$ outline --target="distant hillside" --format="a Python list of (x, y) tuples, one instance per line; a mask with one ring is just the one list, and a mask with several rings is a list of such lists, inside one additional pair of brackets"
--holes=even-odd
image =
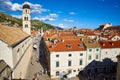
[(3, 23), (11, 25), (11, 26), (15, 24), (18, 24), (18, 26), (22, 26), (22, 20), (21, 19), (13, 18), (13, 17), (2, 12), (0, 12), (0, 24), (2, 22)]
[[(19, 26), (17, 27), (22, 26), (22, 19), (15, 18), (9, 15), (2, 12), (0, 12), (0, 23), (2, 23), (12, 26)], [(36, 29), (37, 30), (42, 28), (44, 30), (50, 29), (54, 29), (56, 28), (52, 25), (42, 22), (38, 20), (31, 20), (32, 29)]]
[(104, 26), (101, 26), (95, 29), (96, 30), (104, 30), (102, 29), (107, 30), (116, 30), (120, 31), (120, 25), (115, 25), (117, 26), (111, 26), (104, 29)]
[(56, 26), (55, 26), (57, 30), (63, 30), (63, 28)]

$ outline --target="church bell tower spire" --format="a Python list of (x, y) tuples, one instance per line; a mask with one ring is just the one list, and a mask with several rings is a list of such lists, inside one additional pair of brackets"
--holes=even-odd
[(26, 2), (23, 6), (22, 21), (22, 23), (23, 31), (30, 35), (31, 35), (31, 29), (30, 16), (30, 7)]

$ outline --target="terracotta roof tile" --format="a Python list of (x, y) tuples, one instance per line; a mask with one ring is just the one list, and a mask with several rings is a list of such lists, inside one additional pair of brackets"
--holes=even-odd
[(120, 41), (99, 41), (99, 46), (100, 44), (101, 48), (120, 48)]
[(79, 40), (64, 40), (63, 42), (59, 42), (56, 44), (51, 45), (51, 48), (48, 49), (51, 51), (56, 51), (54, 52), (65, 51), (81, 51), (86, 50), (86, 49), (83, 43)]

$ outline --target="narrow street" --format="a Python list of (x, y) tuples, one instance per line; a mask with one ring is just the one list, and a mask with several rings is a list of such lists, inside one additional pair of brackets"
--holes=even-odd
[[(42, 55), (43, 54), (40, 54), (40, 45), (39, 47), (40, 43), (40, 39), (42, 38), (38, 37), (37, 40), (34, 41), (37, 46), (37, 49), (33, 49), (32, 51), (32, 55), (30, 61), (29, 60), (29, 65), (27, 70), (26, 79), (31, 80), (62, 80), (60, 79), (51, 79), (50, 77), (45, 70), (45, 66), (44, 68), (45, 64), (45, 62), (42, 56)], [(80, 80), (76, 77), (72, 78), (69, 80)], [(41, 55), (41, 57), (38, 56), (40, 56)]]
[(37, 62), (36, 50), (35, 52), (34, 50), (31, 58), (31, 61), (29, 63), (28, 70), (26, 71), (28, 71), (26, 75), (26, 79), (33, 80), (35, 77), (36, 75), (38, 78), (38, 80), (50, 80), (50, 77), (46, 74), (42, 73), (42, 75), (37, 76), (36, 73), (38, 73), (42, 71), (43, 69), (43, 68), (39, 62)]
[[(35, 39), (33, 39), (33, 44), (36, 44), (37, 45), (37, 49), (34, 49), (32, 50), (32, 55), (29, 63), (28, 70), (27, 70), (26, 79), (28, 79), (28, 80), (34, 80), (35, 78), (37, 78), (37, 80), (50, 80), (50, 77), (47, 74), (44, 73), (45, 70), (44, 69), (43, 66), (41, 65), (42, 61), (39, 61), (38, 57), (39, 58), (40, 52), (39, 51), (41, 50), (39, 49), (39, 44), (40, 44), (41, 37), (38, 35)], [(41, 60), (41, 59), (40, 60)]]

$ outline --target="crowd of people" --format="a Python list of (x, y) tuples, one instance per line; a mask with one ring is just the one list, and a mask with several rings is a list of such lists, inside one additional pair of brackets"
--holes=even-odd
[(38, 77), (43, 75), (48, 74), (48, 73), (47, 69), (43, 69), (45, 70), (42, 70), (38, 72), (35, 73), (34, 76), (33, 80), (38, 80)]

